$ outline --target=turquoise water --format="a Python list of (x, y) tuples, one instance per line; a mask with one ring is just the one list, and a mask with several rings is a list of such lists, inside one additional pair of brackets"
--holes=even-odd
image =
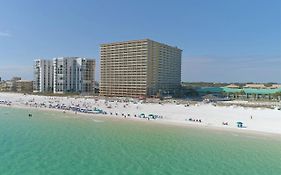
[[(198, 175), (218, 175), (223, 174), (232, 175), (281, 175), (281, 136), (268, 136), (241, 133), (217, 131), (213, 130), (157, 124), (148, 121), (142, 122), (129, 121), (125, 119), (108, 119), (104, 118), (94, 119), (80, 119), (57, 112), (43, 112), (32, 110), (5, 108), (0, 108), (0, 175), (104, 175), (163, 175), (187, 175), (191, 174)], [(31, 119), (27, 116), (30, 112), (34, 115)]]

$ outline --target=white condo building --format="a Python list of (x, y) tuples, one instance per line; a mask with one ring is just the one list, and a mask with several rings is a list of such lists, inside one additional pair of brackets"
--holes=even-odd
[(95, 60), (93, 59), (89, 59), (77, 57), (61, 57), (59, 58), (54, 58), (53, 60), (54, 74), (54, 87), (53, 92), (56, 93), (77, 92), (82, 93), (92, 93), (93, 91), (93, 87), (95, 74)]
[(47, 92), (53, 92), (53, 74), (54, 76), (53, 62), (50, 60), (41, 59), (38, 59), (34, 60), (34, 74), (33, 91), (36, 92), (42, 92), (40, 93)]

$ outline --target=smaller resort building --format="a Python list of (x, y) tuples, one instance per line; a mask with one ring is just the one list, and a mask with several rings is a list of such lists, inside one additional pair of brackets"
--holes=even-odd
[(0, 83), (0, 91), (5, 92), (15, 92), (28, 93), (32, 93), (33, 89), (33, 81), (27, 80), (21, 80), (21, 78), (19, 77), (14, 77), (10, 80), (2, 81)]
[(30, 93), (33, 92), (33, 81), (27, 80), (20, 80), (16, 81), (16, 92), (26, 93)]
[(255, 100), (260, 99), (264, 99), (273, 100), (271, 99), (281, 100), (281, 85), (277, 84), (274, 84), (270, 86), (266, 86), (263, 84), (247, 84), (243, 86), (238, 85), (234, 84), (232, 84), (222, 87), (201, 87), (196, 89), (199, 95), (210, 94), (211, 94), (222, 97), (227, 97), (231, 99), (253, 99)]

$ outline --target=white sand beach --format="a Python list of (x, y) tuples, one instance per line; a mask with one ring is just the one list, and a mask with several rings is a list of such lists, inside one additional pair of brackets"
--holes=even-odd
[[(196, 103), (198, 104), (189, 105), (173, 103), (144, 103), (138, 100), (124, 101), (120, 100), (102, 99), (98, 97), (93, 97), (89, 98), (81, 97), (74, 98), (68, 97), (27, 95), (15, 93), (0, 93), (0, 106), (41, 108), (53, 110), (59, 110), (56, 108), (63, 110), (69, 110), (69, 108), (74, 106), (81, 109), (93, 109), (102, 110), (105, 114), (88, 114), (92, 116), (107, 116), (123, 118), (139, 119), (140, 113), (147, 117), (151, 114), (158, 117), (155, 120), (150, 118), (149, 122), (170, 123), (197, 126), (212, 127), (228, 129), (233, 129), (249, 131), (257, 131), (270, 133), (281, 134), (281, 110), (262, 108), (248, 108), (236, 106), (216, 106), (212, 104)], [(243, 122), (243, 128), (237, 128), (237, 122)], [(141, 120), (148, 120), (148, 118), (141, 118)], [(223, 122), (229, 125), (222, 125)], [(61, 109), (62, 105), (65, 109)]]

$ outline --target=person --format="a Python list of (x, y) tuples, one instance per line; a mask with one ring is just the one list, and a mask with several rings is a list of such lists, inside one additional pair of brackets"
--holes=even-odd
[(250, 118), (253, 119), (252, 115), (251, 114)]

